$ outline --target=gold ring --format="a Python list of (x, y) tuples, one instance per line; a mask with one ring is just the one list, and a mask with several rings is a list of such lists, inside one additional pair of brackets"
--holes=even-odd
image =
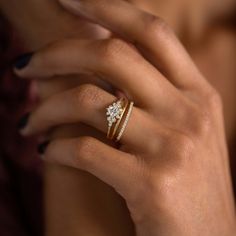
[(121, 138), (126, 128), (132, 112), (134, 106), (134, 102), (130, 102), (130, 100), (128, 106), (127, 110), (127, 114), (126, 112), (125, 117), (124, 122), (123, 122), (119, 131), (117, 134), (115, 142), (116, 140), (116, 142), (120, 141)]
[(128, 102), (128, 98), (122, 97), (105, 109), (108, 111), (106, 112), (108, 124), (107, 138), (108, 138), (117, 142), (120, 140), (128, 123), (132, 110), (134, 103), (129, 101)]

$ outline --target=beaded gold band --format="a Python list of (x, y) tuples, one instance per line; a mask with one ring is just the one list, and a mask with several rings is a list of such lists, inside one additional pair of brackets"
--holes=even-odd
[(133, 111), (134, 102), (129, 102), (128, 110), (126, 115), (125, 118), (125, 119), (119, 132), (116, 138), (116, 142), (118, 142), (121, 138), (126, 128), (131, 115), (132, 109)]
[(120, 99), (116, 102), (115, 102), (107, 108), (106, 107), (107, 113), (106, 112), (108, 124), (107, 138), (108, 138), (117, 142), (120, 140), (128, 123), (133, 107), (134, 103), (129, 101), (124, 97)]

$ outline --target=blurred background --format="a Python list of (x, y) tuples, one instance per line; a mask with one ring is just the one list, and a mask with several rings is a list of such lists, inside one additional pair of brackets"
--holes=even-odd
[(20, 43), (12, 31), (8, 23), (0, 15), (0, 236), (16, 236), (43, 235), (42, 205), (42, 190), (41, 171), (42, 163), (36, 152), (37, 142), (33, 139), (27, 139), (20, 136), (17, 131), (17, 124), (18, 120), (23, 113), (28, 110), (35, 100), (31, 92), (31, 85), (27, 82), (17, 78), (12, 74), (11, 66), (14, 60), (21, 52)]

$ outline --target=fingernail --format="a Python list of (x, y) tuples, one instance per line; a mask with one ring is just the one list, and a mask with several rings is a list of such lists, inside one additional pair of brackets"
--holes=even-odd
[(27, 124), (29, 119), (30, 113), (28, 113), (24, 115), (19, 121), (17, 126), (19, 130), (21, 130), (25, 128)]
[(43, 155), (45, 152), (50, 142), (48, 141), (46, 141), (38, 145), (38, 153), (41, 155)]
[(67, 10), (71, 10), (73, 13), (77, 14), (80, 7), (82, 6), (80, 1), (78, 0), (59, 0), (59, 2), (65, 7), (69, 9)]
[(25, 67), (28, 65), (32, 57), (33, 53), (26, 53), (28, 54), (24, 54), (20, 56), (15, 60), (14, 67), (19, 70), (23, 69)]

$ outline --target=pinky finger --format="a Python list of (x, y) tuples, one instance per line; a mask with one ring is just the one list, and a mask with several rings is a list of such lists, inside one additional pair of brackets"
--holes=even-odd
[(62, 139), (53, 141), (49, 144), (47, 148), (44, 156), (44, 160), (51, 162), (76, 168), (82, 170), (87, 171), (112, 187), (123, 197), (127, 200), (127, 198), (135, 197), (137, 196), (133, 196), (136, 191), (134, 191), (130, 192), (130, 186), (137, 186), (137, 180), (139, 175), (138, 166), (138, 159), (134, 156), (116, 149), (92, 137), (78, 137), (80, 138), (66, 139)]

